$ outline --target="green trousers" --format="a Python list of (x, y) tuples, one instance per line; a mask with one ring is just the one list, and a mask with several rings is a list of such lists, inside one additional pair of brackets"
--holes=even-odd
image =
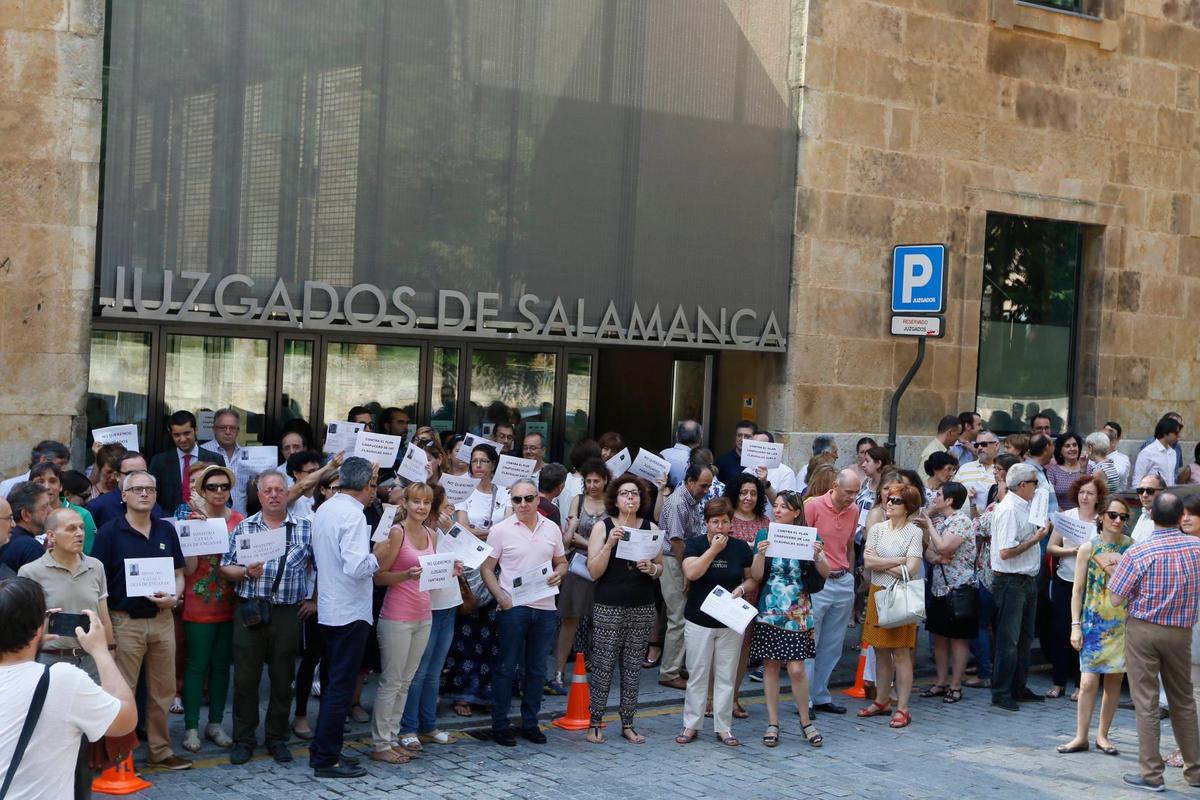
[(183, 621), (187, 646), (182, 695), (184, 709), (185, 729), (198, 729), (204, 688), (207, 681), (209, 695), (208, 723), (220, 724), (223, 720), (230, 683), (230, 671), (232, 656), (233, 621), (214, 623), (200, 623)]

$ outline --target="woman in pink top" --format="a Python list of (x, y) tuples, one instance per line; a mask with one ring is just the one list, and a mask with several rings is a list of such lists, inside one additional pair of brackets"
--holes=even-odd
[[(375, 574), (375, 584), (389, 587), (382, 605), (377, 631), (382, 661), (382, 674), (376, 697), (372, 724), (373, 750), (370, 757), (374, 760), (395, 764), (406, 763), (414, 757), (399, 743), (398, 734), (410, 683), (420, 663), (429, 637), (432, 620), (429, 592), (418, 589), (421, 570), (419, 557), (436, 553), (434, 530), (427, 526), (433, 496), (433, 489), (425, 483), (415, 483), (404, 490), (403, 544), (390, 570)], [(462, 566), (456, 563), (456, 573)]]

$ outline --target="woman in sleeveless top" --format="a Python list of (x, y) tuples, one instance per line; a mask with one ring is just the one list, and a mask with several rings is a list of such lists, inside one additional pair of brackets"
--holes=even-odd
[(560, 624), (555, 655), (556, 659), (555, 675), (549, 686), (550, 692), (564, 694), (563, 677), (569, 655), (576, 640), (581, 621), (590, 619), (592, 614), (594, 583), (574, 571), (586, 565), (590, 533), (598, 522), (608, 518), (605, 493), (609, 482), (609, 472), (603, 459), (593, 459), (584, 464), (580, 470), (584, 487), (583, 493), (577, 496), (569, 510), (564, 536), (564, 544), (571, 567), (563, 580), (558, 602)]
[(1118, 706), (1121, 685), (1125, 671), (1125, 630), (1128, 612), (1125, 604), (1113, 605), (1107, 590), (1107, 583), (1112, 571), (1133, 541), (1124, 531), (1130, 512), (1128, 505), (1121, 499), (1114, 497), (1107, 500), (1099, 517), (1099, 537), (1080, 546), (1075, 557), (1075, 576), (1072, 595), (1070, 644), (1080, 652), (1080, 684), (1077, 708), (1077, 729), (1074, 739), (1056, 748), (1061, 754), (1088, 750), (1089, 730), (1097, 692), (1103, 687), (1099, 728), (1096, 739), (1096, 748), (1109, 755), (1119, 755), (1107, 736)]
[(657, 540), (653, 558), (634, 561), (619, 557), (616, 552), (628, 530), (659, 531), (649, 518), (651, 504), (649, 486), (640, 478), (627, 474), (612, 482), (605, 493), (608, 518), (599, 520), (591, 527), (586, 567), (595, 580), (595, 600), (592, 611), (594, 623), (590, 683), (590, 725), (586, 740), (593, 743), (604, 742), (600, 726), (609, 695), (613, 668), (619, 660), (621, 673), (620, 710), (623, 738), (640, 745), (646, 741), (633, 727), (637, 703), (642, 659), (656, 616), (654, 582), (663, 572), (661, 538)]

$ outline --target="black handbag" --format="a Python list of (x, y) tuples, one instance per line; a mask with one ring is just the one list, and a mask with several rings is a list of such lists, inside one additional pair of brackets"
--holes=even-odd
[[(242, 599), (238, 607), (238, 616), (244, 627), (251, 629), (267, 626), (271, 621), (272, 615), (272, 600), (280, 585), (287, 557), (286, 544), (285, 545), (285, 554), (280, 558), (277, 570), (269, 595), (265, 598), (257, 597)], [(287, 539), (291, 539), (292, 524), (287, 522)]]
[[(951, 588), (945, 598), (946, 606), (951, 620), (958, 622), (965, 622), (977, 620), (980, 614), (980, 598), (977, 586), (972, 584)], [(944, 583), (949, 586), (943, 564), (938, 566), (942, 573)]]
[(811, 596), (822, 591), (825, 585), (825, 579), (820, 573), (813, 562), (805, 561), (801, 561), (801, 580), (805, 593)]

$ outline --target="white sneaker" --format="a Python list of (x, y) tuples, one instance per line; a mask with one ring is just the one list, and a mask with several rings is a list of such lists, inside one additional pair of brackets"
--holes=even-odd
[(201, 742), (198, 729), (187, 729), (182, 743), (182, 747), (189, 752), (198, 752), (201, 748)]
[(233, 742), (231, 738), (223, 729), (220, 724), (214, 723), (209, 723), (205, 729), (205, 736), (217, 746), (223, 748), (228, 748), (232, 746)]

